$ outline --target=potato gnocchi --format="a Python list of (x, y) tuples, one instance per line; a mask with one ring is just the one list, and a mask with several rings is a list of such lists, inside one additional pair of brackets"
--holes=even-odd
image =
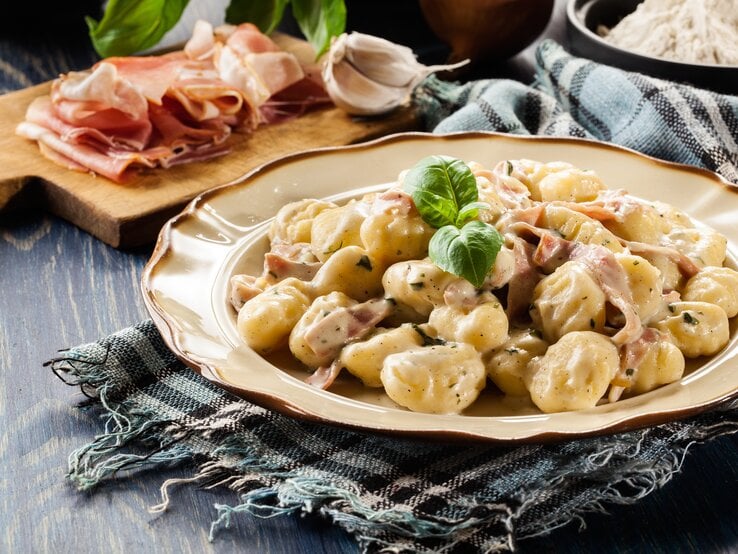
[(429, 245), (437, 230), (426, 222), (403, 184), (406, 170), (386, 192), (370, 194), (342, 205), (307, 198), (284, 206), (272, 221), (268, 234), (271, 246), (261, 275), (233, 275), (228, 299), (238, 314), (238, 332), (247, 345), (263, 355), (285, 348), (311, 373), (307, 382), (327, 389), (342, 371), (368, 387), (383, 388), (389, 398), (401, 407), (425, 413), (457, 414), (471, 406), (485, 388), (504, 396), (529, 398), (543, 413), (581, 410), (644, 393), (682, 378), (686, 359), (714, 355), (726, 346), (730, 337), (729, 319), (738, 315), (738, 272), (725, 266), (727, 240), (716, 231), (694, 223), (686, 214), (667, 204), (639, 199), (622, 190), (609, 190), (595, 172), (558, 161), (544, 162), (523, 159), (502, 161), (490, 169), (474, 161), (467, 162), (482, 205), (470, 218), (494, 227), (505, 241), (486, 276), (472, 283), (439, 267), (429, 256)]

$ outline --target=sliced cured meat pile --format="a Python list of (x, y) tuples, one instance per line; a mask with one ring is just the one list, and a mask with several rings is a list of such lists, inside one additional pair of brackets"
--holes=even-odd
[(106, 58), (87, 71), (67, 73), (54, 81), (49, 95), (37, 98), (28, 108), (25, 119), (16, 129), (18, 135), (37, 141), (41, 152), (52, 161), (74, 170), (95, 172), (117, 182), (123, 182), (138, 169), (170, 166), (193, 161), (201, 161), (229, 153), (227, 140), (233, 131), (250, 132), (259, 126), (299, 115), (312, 106), (330, 102), (315, 66), (302, 64), (293, 54), (281, 50), (274, 41), (251, 24), (213, 28), (208, 22), (199, 21), (183, 50), (159, 56)]

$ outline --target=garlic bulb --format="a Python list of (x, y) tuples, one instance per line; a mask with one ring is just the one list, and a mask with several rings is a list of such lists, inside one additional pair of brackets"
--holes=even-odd
[(344, 33), (334, 40), (324, 62), (322, 73), (327, 92), (337, 106), (352, 115), (375, 115), (385, 113), (405, 103), (413, 90), (426, 76), (436, 71), (454, 69), (469, 62), (468, 60), (452, 65), (442, 65), (426, 66), (418, 62), (413, 52), (410, 48), (370, 35), (354, 32), (348, 34)]

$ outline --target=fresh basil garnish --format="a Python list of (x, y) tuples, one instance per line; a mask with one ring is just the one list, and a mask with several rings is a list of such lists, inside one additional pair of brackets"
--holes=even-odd
[(103, 56), (122, 56), (152, 47), (159, 42), (166, 32), (172, 28), (179, 20), (189, 0), (110, 0), (107, 4), (102, 18), (99, 22), (90, 17), (86, 17), (90, 37), (96, 51)]
[(263, 32), (267, 34), (275, 30), (282, 19), (286, 5), (288, 4), (289, 0), (232, 0), (225, 11), (225, 18), (226, 22), (236, 24), (243, 22), (249, 22), (254, 24)]
[(291, 0), (292, 12), (302, 32), (316, 51), (316, 58), (329, 49), (331, 37), (340, 35), (344, 31), (346, 23), (346, 8), (344, 0)]
[(470, 168), (461, 160), (446, 156), (430, 156), (420, 160), (405, 176), (402, 188), (412, 196), (415, 205), (424, 221), (437, 229), (429, 244), (429, 256), (436, 265), (445, 271), (466, 279), (478, 288), (482, 286), (487, 274), (491, 269), (504, 240), (493, 226), (476, 219), (481, 209), (489, 208), (488, 204), (478, 201), (478, 191), (475, 177)]
[(466, 279), (476, 287), (481, 287), (487, 274), (493, 266), (503, 241), (502, 236), (493, 226), (480, 221), (470, 221), (460, 229), (451, 225), (438, 229), (431, 239), (429, 245), (429, 254), (434, 263), (443, 270)]
[(424, 220), (433, 227), (440, 228), (446, 225), (459, 226), (459, 215), (462, 208), (478, 201), (478, 192), (475, 178), (469, 167), (461, 160), (445, 156), (429, 156), (419, 161), (405, 176), (403, 186), (405, 191), (412, 196), (414, 203)]
[[(90, 17), (85, 18), (94, 49), (103, 57), (128, 55), (155, 46), (162, 38), (180, 19), (189, 0), (110, 0), (105, 6), (104, 15), (99, 22)], [(344, 32), (346, 21), (346, 8), (344, 0), (292, 0), (292, 13), (301, 30), (316, 51), (316, 57), (324, 53), (330, 45), (331, 38)], [(283, 18), (286, 6), (290, 0), (231, 0), (226, 10), (225, 17), (227, 22), (236, 24), (244, 22), (254, 23), (263, 33), (269, 33), (276, 29)]]

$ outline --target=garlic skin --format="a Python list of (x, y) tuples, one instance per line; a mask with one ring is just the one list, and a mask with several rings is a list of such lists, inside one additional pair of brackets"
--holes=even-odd
[(348, 34), (344, 33), (334, 40), (324, 62), (322, 74), (327, 92), (335, 104), (341, 109), (352, 115), (379, 115), (390, 111), (405, 103), (414, 89), (425, 77), (436, 71), (454, 69), (468, 63), (469, 59), (453, 65), (442, 65), (426, 66), (418, 62), (411, 48), (377, 37), (361, 33), (353, 32)]

